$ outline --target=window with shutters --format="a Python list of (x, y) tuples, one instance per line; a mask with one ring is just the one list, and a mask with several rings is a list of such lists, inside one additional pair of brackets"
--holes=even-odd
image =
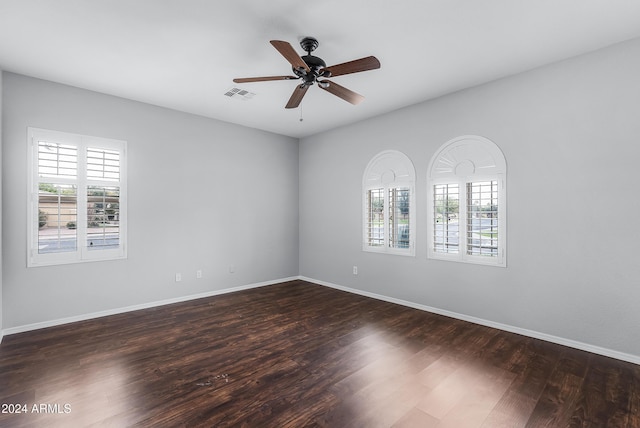
[(412, 163), (402, 152), (390, 150), (379, 153), (371, 160), (365, 171), (363, 179), (363, 225), (363, 251), (381, 252), (402, 255), (415, 255), (415, 229), (414, 225), (415, 213), (415, 171)]
[(506, 162), (501, 151), (496, 144), (485, 138), (477, 136), (463, 136), (452, 140), (443, 145), (432, 158), (429, 165), (427, 185), (429, 206), (428, 211), (428, 258), (502, 266), (506, 266)]
[(125, 156), (126, 142), (39, 129), (29, 128), (30, 161), (29, 184), (31, 196), (29, 203), (29, 225), (28, 266), (35, 266), (126, 258), (126, 201)]

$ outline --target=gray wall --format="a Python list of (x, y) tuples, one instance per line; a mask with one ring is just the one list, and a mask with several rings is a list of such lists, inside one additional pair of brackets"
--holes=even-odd
[(3, 101), (2, 93), (3, 83), (3, 73), (0, 68), (0, 342), (2, 341), (3, 333), (3, 284), (2, 279), (3, 275), (2, 256), (3, 243), (2, 242), (2, 176), (4, 175), (2, 165), (2, 138), (3, 134), (2, 130), (3, 118), (2, 109)]
[[(290, 277), (298, 275), (298, 141), (294, 139), (62, 85), (9, 73), (4, 73), (3, 235), (4, 253), (3, 285), (4, 329), (78, 316)], [(27, 130), (29, 126), (128, 141), (128, 260), (26, 268), (27, 222)], [(183, 282), (174, 282), (175, 272), (182, 273)], [(203, 270), (203, 279), (196, 279), (197, 269)], [(228, 272), (233, 263), (236, 272)]]
[[(633, 218), (639, 211), (637, 163), (640, 158), (640, 120), (640, 39), (390, 113), (381, 117), (297, 141), (293, 139), (5, 72), (3, 90), (2, 220), (3, 224), (2, 328), (6, 329), (298, 275), (476, 318), (640, 356), (640, 344), (635, 337), (640, 325), (637, 243), (640, 237)], [(129, 258), (125, 260), (26, 269), (26, 130), (28, 126), (127, 140), (129, 144)], [(432, 154), (447, 140), (466, 133), (485, 136), (500, 146), (508, 162), (508, 268), (500, 268), (426, 260), (426, 168)], [(374, 155), (385, 149), (401, 150), (414, 161), (417, 175), (417, 256), (407, 257), (362, 252), (361, 247), (361, 187), (363, 170)], [(174, 272), (182, 272), (184, 282), (174, 283)], [(204, 279), (195, 280), (196, 269), (203, 269)], [(359, 276), (352, 275), (352, 265), (359, 266)], [(229, 264), (235, 264), (236, 273), (228, 273)]]
[[(300, 144), (300, 275), (320, 281), (514, 327), (563, 338), (640, 357), (640, 341), (636, 340), (640, 325), (640, 263), (637, 251), (640, 235), (635, 219), (640, 210), (638, 163), (640, 159), (640, 38), (619, 45), (430, 101), (347, 127), (303, 139)], [(426, 176), (429, 159), (449, 139), (466, 134), (481, 135), (494, 141), (504, 152), (508, 166), (508, 268), (501, 268), (426, 259)], [(417, 249), (415, 258), (362, 252), (361, 187), (363, 170), (374, 155), (385, 149), (401, 150), (413, 160), (417, 176)], [(357, 277), (352, 274), (353, 264), (360, 268)]]

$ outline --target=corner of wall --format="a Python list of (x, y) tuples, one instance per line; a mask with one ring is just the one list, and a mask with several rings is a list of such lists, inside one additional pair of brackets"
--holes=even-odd
[(3, 86), (2, 81), (3, 73), (0, 68), (0, 343), (2, 342), (3, 336), (3, 309), (2, 311), (3, 306), (2, 291), (3, 291), (2, 282), (3, 273), (2, 266), (2, 196), (2, 151), (3, 147), (2, 140), (3, 135), (2, 128), (2, 106), (3, 102), (2, 91)]

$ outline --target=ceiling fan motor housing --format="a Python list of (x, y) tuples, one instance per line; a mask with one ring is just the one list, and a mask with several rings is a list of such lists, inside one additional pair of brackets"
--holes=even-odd
[(301, 57), (307, 65), (311, 71), (310, 73), (303, 70), (292, 68), (293, 72), (307, 82), (312, 83), (314, 82), (316, 78), (321, 76), (320, 70), (326, 68), (326, 64), (325, 61), (318, 57), (311, 55), (305, 55)]
[(299, 77), (303, 79), (305, 84), (310, 85), (314, 84), (318, 77), (329, 77), (324, 73), (320, 73), (320, 70), (325, 69), (326, 65), (325, 61), (318, 57), (310, 54), (319, 46), (319, 42), (314, 37), (305, 37), (300, 41), (300, 45), (308, 54), (300, 57), (307, 65), (311, 71), (310, 73), (300, 69), (292, 68), (293, 72)]

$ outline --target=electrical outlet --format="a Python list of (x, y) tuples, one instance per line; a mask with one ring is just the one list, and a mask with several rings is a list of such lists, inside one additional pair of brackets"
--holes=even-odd
[(229, 264), (229, 273), (234, 273), (235, 271), (235, 267), (232, 263), (230, 266)]
[(181, 273), (176, 273), (175, 276), (175, 281), (178, 282), (182, 281), (182, 278)]
[(353, 266), (353, 275), (358, 275), (358, 268), (357, 266)]
[(197, 279), (201, 279), (202, 277), (202, 270), (197, 270), (196, 273), (196, 277)]

